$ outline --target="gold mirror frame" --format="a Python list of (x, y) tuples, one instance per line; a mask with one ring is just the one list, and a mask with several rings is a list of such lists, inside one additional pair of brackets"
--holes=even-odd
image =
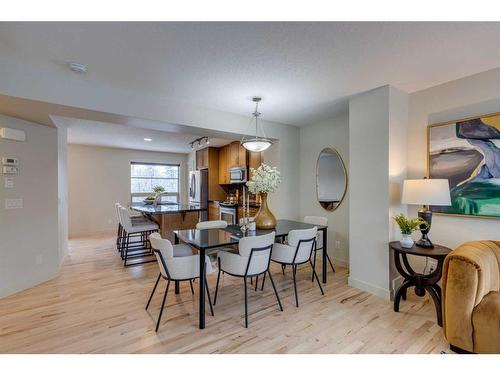
[[(321, 150), (317, 159), (316, 166), (316, 199), (319, 205), (325, 210), (329, 212), (335, 211), (342, 203), (345, 197), (347, 191), (348, 183), (348, 177), (346, 167), (344, 162), (339, 152), (334, 148), (330, 147), (326, 147)], [(343, 193), (338, 203), (334, 207), (330, 208), (325, 207), (321, 202), (319, 198), (319, 165), (320, 157), (324, 153), (336, 154), (342, 165), (345, 180)]]

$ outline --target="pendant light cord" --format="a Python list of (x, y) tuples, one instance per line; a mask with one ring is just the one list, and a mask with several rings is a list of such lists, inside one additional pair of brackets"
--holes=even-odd
[(255, 139), (258, 139), (258, 116), (261, 114), (258, 111), (258, 106), (259, 102), (256, 102), (255, 105), (255, 110), (253, 114), (255, 118)]

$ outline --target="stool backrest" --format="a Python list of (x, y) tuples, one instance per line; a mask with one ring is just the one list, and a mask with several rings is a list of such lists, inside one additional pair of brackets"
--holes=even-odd
[(127, 209), (122, 206), (119, 209), (120, 216), (122, 225), (127, 232), (132, 232), (132, 223), (130, 215)]
[(121, 206), (119, 202), (115, 203), (115, 210), (117, 217), (118, 222), (121, 224), (120, 211)]

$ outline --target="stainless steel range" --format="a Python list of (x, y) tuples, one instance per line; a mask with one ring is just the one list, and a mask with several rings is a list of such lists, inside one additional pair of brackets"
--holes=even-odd
[(228, 202), (220, 202), (219, 205), (220, 216), (220, 220), (222, 220), (226, 221), (229, 225), (236, 224), (237, 216), (237, 205), (236, 203)]

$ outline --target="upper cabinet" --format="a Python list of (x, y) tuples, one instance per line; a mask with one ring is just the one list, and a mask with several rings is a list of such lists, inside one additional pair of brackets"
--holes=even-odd
[(196, 153), (196, 170), (208, 168), (209, 167), (208, 162), (208, 156), (209, 148), (203, 148), (205, 149), (197, 150)]
[(248, 152), (237, 140), (227, 145), (219, 148), (219, 184), (230, 184), (230, 175), (229, 171), (231, 167), (244, 167), (257, 168), (261, 165), (262, 161), (261, 153)]
[(246, 154), (247, 150), (241, 145), (239, 141), (233, 141), (229, 146), (229, 168), (234, 167), (243, 167), (247, 165), (247, 159)]
[(229, 145), (225, 146), (224, 146), (219, 149), (219, 184), (229, 184), (230, 180), (229, 171)]
[(226, 193), (220, 185), (219, 179), (220, 175), (219, 170), (220, 165), (219, 160), (219, 150), (213, 147), (209, 147), (196, 151), (196, 169), (204, 169), (208, 168), (208, 200), (213, 201), (224, 200), (226, 197)]
[(248, 155), (248, 164), (249, 168), (252, 168), (257, 169), (262, 163), (262, 153), (260, 152), (250, 152), (249, 150)]

